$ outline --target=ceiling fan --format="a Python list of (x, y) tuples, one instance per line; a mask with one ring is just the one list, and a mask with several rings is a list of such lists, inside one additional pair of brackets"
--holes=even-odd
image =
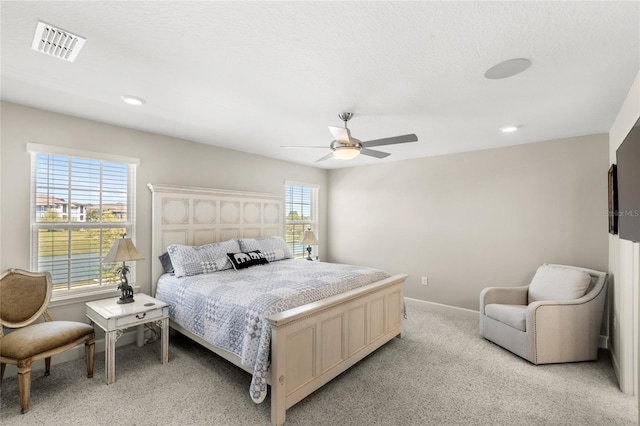
[[(391, 154), (368, 148), (372, 147), (412, 142), (419, 140), (415, 134), (410, 134), (373, 140), (363, 142), (351, 136), (350, 131), (347, 127), (347, 122), (353, 117), (353, 113), (349, 112), (344, 112), (337, 115), (344, 123), (344, 128), (332, 126), (328, 126), (329, 130), (335, 138), (329, 146), (331, 152), (315, 161), (317, 162), (333, 158), (344, 160), (352, 159), (361, 154), (381, 159)], [(281, 146), (284, 148), (321, 148), (326, 149), (326, 146)]]

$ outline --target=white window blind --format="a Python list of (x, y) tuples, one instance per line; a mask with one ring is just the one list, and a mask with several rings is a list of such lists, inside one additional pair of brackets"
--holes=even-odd
[(318, 189), (315, 185), (300, 183), (293, 183), (287, 182), (286, 185), (285, 209), (286, 213), (285, 223), (286, 233), (286, 241), (292, 254), (296, 258), (301, 258), (306, 256), (305, 247), (299, 243), (304, 234), (304, 230), (311, 229), (318, 237), (318, 221), (317, 217)]
[[(125, 234), (135, 241), (135, 174), (139, 159), (32, 144), (28, 144), (32, 159), (31, 206), (31, 270), (51, 272), (55, 295), (75, 291), (89, 291), (117, 285), (118, 281), (115, 271), (119, 265), (102, 261), (116, 239)], [(131, 277), (135, 277), (135, 267), (132, 261), (131, 266)]]

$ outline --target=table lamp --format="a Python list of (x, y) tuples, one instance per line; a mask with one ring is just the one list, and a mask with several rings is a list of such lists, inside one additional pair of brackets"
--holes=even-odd
[(311, 252), (312, 250), (311, 245), (316, 245), (319, 243), (318, 242), (315, 235), (311, 229), (309, 228), (306, 232), (305, 230), (303, 237), (300, 242), (301, 245), (307, 245), (306, 249), (308, 253), (307, 260), (313, 260), (311, 257)]
[(119, 275), (120, 281), (118, 288), (123, 293), (117, 304), (123, 304), (134, 302), (133, 293), (133, 289), (128, 282), (127, 275), (130, 271), (130, 268), (124, 263), (127, 261), (133, 261), (144, 260), (144, 259), (137, 250), (131, 239), (125, 238), (127, 234), (123, 234), (122, 238), (115, 241), (111, 249), (103, 261), (107, 263), (110, 262), (122, 262), (122, 266), (115, 271)]

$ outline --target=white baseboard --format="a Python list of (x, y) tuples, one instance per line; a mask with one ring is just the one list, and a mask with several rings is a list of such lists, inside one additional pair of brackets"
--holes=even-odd
[[(85, 350), (84, 343), (52, 357), (51, 362), (53, 370), (54, 365), (85, 357)], [(135, 328), (133, 331), (127, 332), (120, 337), (116, 343), (116, 347), (122, 346), (137, 342), (137, 334)], [(15, 365), (7, 364), (4, 377), (9, 377), (17, 375), (17, 368)], [(95, 340), (95, 349), (96, 353), (105, 351), (105, 339)], [(44, 370), (45, 367), (44, 360), (38, 360), (32, 364), (32, 373), (38, 370)]]
[(612, 364), (612, 365), (617, 382), (621, 392), (624, 392), (620, 385), (621, 383), (621, 376), (620, 367), (618, 363), (617, 357), (612, 346), (609, 349), (610, 353), (610, 357)]
[[(463, 308), (417, 299), (405, 297), (405, 300), (422, 304), (430, 310), (436, 312), (441, 312), (471, 319), (479, 319), (479, 311)], [(603, 336), (601, 335), (599, 339), (599, 348), (605, 349), (609, 349), (608, 340), (608, 336)]]
[(472, 310), (438, 303), (411, 298), (405, 297), (406, 301), (421, 303), (431, 311), (452, 314), (463, 317), (473, 319), (479, 319), (479, 311)]

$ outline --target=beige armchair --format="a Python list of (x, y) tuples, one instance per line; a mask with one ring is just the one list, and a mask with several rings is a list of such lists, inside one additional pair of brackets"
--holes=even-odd
[(480, 295), (480, 335), (534, 364), (557, 363), (596, 360), (605, 300), (607, 275), (605, 272), (571, 266), (546, 264), (539, 267), (529, 286), (519, 287), (493, 287), (483, 289)]
[[(17, 364), (21, 407), (21, 413), (27, 412), (29, 407), (32, 361), (45, 359), (45, 376), (50, 375), (51, 356), (70, 349), (83, 342), (85, 343), (87, 374), (89, 378), (93, 377), (94, 343), (94, 330), (92, 326), (80, 322), (62, 321), (53, 321), (47, 311), (52, 291), (52, 281), (50, 273), (36, 273), (13, 269), (1, 274), (0, 280), (0, 384), (4, 375), (6, 364)], [(16, 329), (4, 335), (3, 327)], [(34, 324), (41, 314), (44, 318), (44, 322)]]

